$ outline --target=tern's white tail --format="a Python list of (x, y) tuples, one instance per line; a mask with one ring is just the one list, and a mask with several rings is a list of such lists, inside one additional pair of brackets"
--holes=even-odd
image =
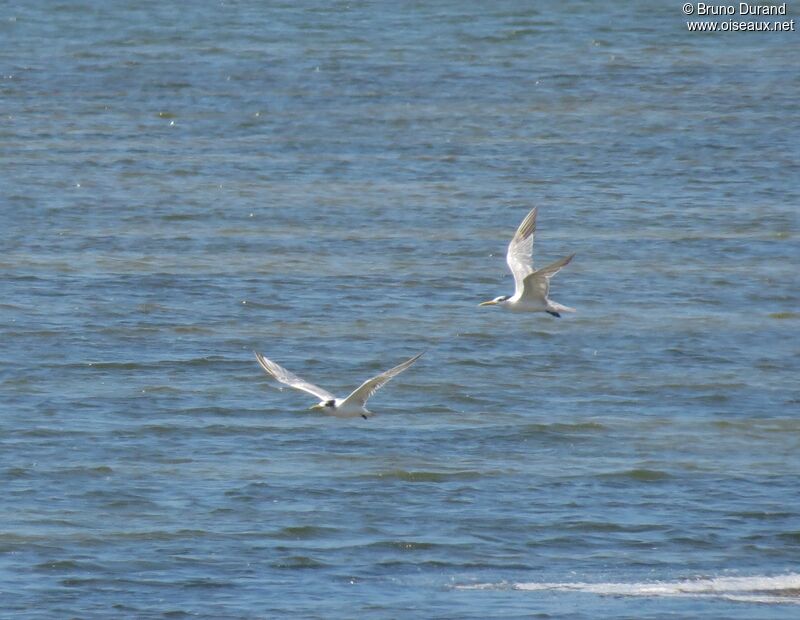
[(576, 312), (576, 309), (558, 303), (548, 299), (548, 306), (547, 310), (554, 312)]

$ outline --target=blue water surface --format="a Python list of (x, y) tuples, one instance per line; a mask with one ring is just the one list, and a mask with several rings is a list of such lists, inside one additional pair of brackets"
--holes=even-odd
[[(734, 618), (796, 618), (800, 612), (800, 340), (800, 116), (800, 41), (796, 33), (689, 33), (680, 3), (664, 2), (256, 2), (251, 0), (207, 2), (40, 1), (0, 4), (0, 509), (0, 616), (10, 618)], [(578, 311), (562, 318), (511, 314), (476, 304), (513, 290), (503, 256), (513, 231), (532, 205), (540, 207), (534, 259), (540, 266), (575, 251), (577, 258), (552, 281), (552, 298)], [(339, 395), (423, 349), (426, 356), (369, 401), (375, 418), (340, 420), (307, 411), (314, 399), (270, 382), (252, 358), (254, 349)]]

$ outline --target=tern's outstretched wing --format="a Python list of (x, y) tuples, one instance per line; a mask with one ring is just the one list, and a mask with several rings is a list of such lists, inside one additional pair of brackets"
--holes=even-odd
[(556, 261), (536, 271), (536, 273), (541, 275), (547, 278), (551, 278), (565, 266), (571, 262), (575, 255), (574, 253)]
[(342, 404), (343, 406), (348, 403), (354, 403), (363, 407), (371, 396), (391, 379), (404, 371), (414, 363), (424, 353), (420, 353), (406, 361), (366, 381), (349, 395)]
[(549, 280), (559, 271), (565, 266), (571, 262), (575, 254), (573, 254), (556, 261), (536, 271), (531, 273), (523, 280), (523, 298), (533, 299), (546, 300), (549, 293)]
[(537, 209), (535, 206), (522, 221), (508, 247), (507, 254), (507, 263), (514, 277), (517, 295), (522, 292), (524, 279), (534, 271), (532, 255), (536, 225)]
[(278, 381), (288, 386), (311, 394), (323, 401), (333, 400), (336, 397), (324, 389), (303, 380), (284, 368), (268, 359), (259, 353), (254, 351), (256, 359), (266, 373)]

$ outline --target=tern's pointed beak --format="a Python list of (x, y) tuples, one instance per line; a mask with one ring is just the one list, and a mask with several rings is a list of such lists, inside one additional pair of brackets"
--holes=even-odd
[(308, 409), (311, 410), (320, 410), (324, 408), (325, 407), (321, 404), (315, 404)]
[(488, 300), (490, 301), (486, 301), (479, 304), (479, 306), (486, 306), (497, 305), (498, 302), (494, 300)]

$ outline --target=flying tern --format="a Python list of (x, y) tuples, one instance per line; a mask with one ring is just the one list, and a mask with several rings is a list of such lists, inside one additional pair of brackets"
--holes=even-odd
[(482, 302), (480, 306), (497, 306), (518, 312), (545, 312), (559, 318), (561, 312), (575, 312), (575, 309), (560, 304), (548, 298), (551, 278), (572, 260), (576, 254), (572, 254), (538, 270), (534, 270), (532, 255), (536, 225), (537, 209), (535, 206), (522, 221), (508, 247), (506, 260), (515, 280), (515, 292), (513, 296), (500, 296), (488, 301)]
[(366, 409), (367, 400), (379, 389), (394, 377), (400, 374), (412, 365), (423, 353), (418, 354), (398, 365), (378, 375), (367, 380), (344, 399), (337, 398), (326, 390), (304, 380), (257, 352), (253, 352), (258, 362), (267, 374), (279, 382), (291, 387), (308, 393), (320, 399), (319, 403), (311, 407), (312, 410), (322, 410), (331, 415), (344, 418), (360, 416), (365, 419), (374, 414)]

